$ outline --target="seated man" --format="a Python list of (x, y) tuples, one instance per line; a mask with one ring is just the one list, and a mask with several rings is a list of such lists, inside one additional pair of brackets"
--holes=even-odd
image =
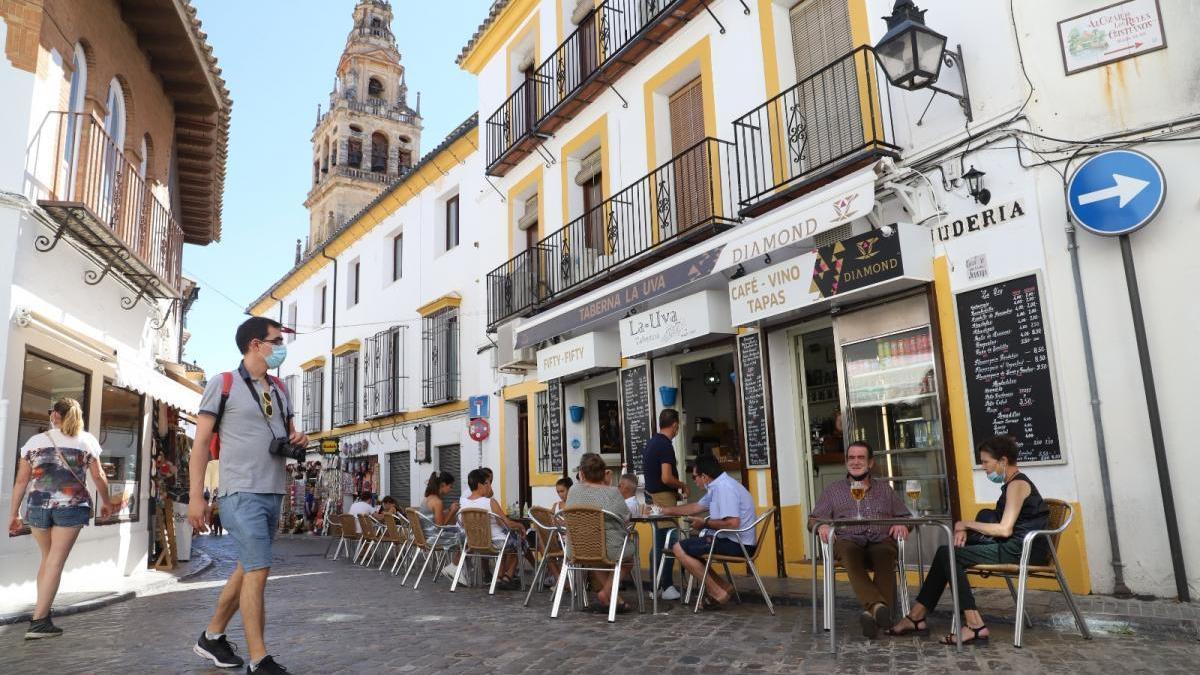
[(624, 500), (627, 507), (632, 515), (638, 515), (641, 511), (641, 507), (636, 497), (636, 493), (638, 482), (638, 477), (634, 474), (623, 474), (620, 479), (617, 486), (620, 493)]
[[(723, 529), (739, 529), (749, 526), (755, 519), (753, 499), (746, 488), (724, 472), (719, 462), (710, 454), (698, 456), (693, 472), (694, 481), (698, 487), (707, 490), (697, 503), (662, 507), (662, 513), (669, 515), (689, 516), (694, 529), (699, 529), (699, 536), (679, 541), (673, 548), (674, 555), (693, 577), (700, 578), (704, 572), (704, 562), (698, 558), (708, 555), (716, 531)], [(721, 555), (742, 555), (742, 547), (738, 545), (738, 540), (752, 556), (756, 548), (756, 531), (749, 530), (738, 534), (724, 533), (715, 540), (714, 553)], [(703, 581), (709, 597), (719, 604), (726, 604), (732, 597), (732, 588), (716, 574), (716, 569), (710, 569), (710, 574)], [(707, 510), (708, 517), (695, 515)]]
[[(880, 627), (891, 626), (890, 604), (895, 596), (896, 580), (897, 540), (905, 538), (908, 532), (905, 526), (862, 526), (839, 526), (833, 548), (833, 555), (845, 568), (856, 596), (864, 608), (860, 618), (864, 637), (875, 638)], [(871, 477), (870, 473), (874, 465), (872, 447), (864, 441), (854, 441), (845, 451), (847, 478), (828, 484), (810, 514), (811, 519), (855, 519), (859, 511), (850, 491), (851, 482), (859, 481), (866, 485), (866, 493), (861, 502), (862, 518), (894, 519), (911, 517), (900, 496), (885, 481)], [(823, 525), (817, 530), (823, 542), (829, 542), (829, 525)], [(874, 572), (873, 579), (868, 573), (868, 567)]]

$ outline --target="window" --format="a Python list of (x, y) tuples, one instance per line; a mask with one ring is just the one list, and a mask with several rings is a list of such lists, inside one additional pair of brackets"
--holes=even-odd
[(347, 164), (353, 168), (361, 168), (363, 156), (362, 140), (358, 138), (350, 138), (347, 143)]
[(106, 103), (107, 111), (104, 120), (105, 140), (99, 144), (103, 168), (101, 179), (100, 210), (99, 216), (107, 223), (115, 220), (119, 197), (116, 193), (120, 187), (119, 177), (124, 159), (123, 153), (125, 132), (125, 102), (123, 88), (115, 77), (110, 83)]
[(537, 442), (537, 464), (539, 473), (554, 473), (550, 439), (549, 418), (549, 396), (547, 390), (536, 393), (536, 414), (538, 427)]
[(351, 351), (334, 357), (333, 402), (333, 415), (332, 426), (342, 426), (352, 424), (357, 421), (357, 399), (358, 365), (359, 355), (357, 351)]
[(404, 327), (394, 326), (367, 339), (364, 345), (364, 382), (363, 386), (364, 418), (370, 419), (398, 413), (404, 409), (404, 402), (402, 380), (406, 379), (404, 375), (403, 345)]
[(458, 246), (460, 239), (459, 212), (459, 196), (455, 195), (447, 200), (445, 206), (445, 221), (446, 229), (445, 233), (446, 251)]
[(97, 513), (96, 524), (107, 524), (139, 520), (139, 511), (142, 432), (144, 416), (143, 397), (136, 392), (115, 386), (110, 382), (106, 382), (102, 393), (100, 429), (98, 440), (102, 448), (101, 466), (109, 483), (110, 501), (120, 502), (120, 507), (107, 519), (102, 519)]
[[(293, 302), (288, 305), (287, 314), (287, 322), (286, 327), (291, 329), (294, 331), (297, 329), (298, 315), (298, 309), (297, 304)], [(289, 343), (294, 341), (296, 336), (295, 332), (290, 332), (285, 334), (285, 341)]]
[(348, 276), (347, 301), (347, 306), (353, 306), (359, 304), (360, 292), (360, 272), (361, 264), (359, 260), (356, 260), (351, 263)]
[(403, 149), (398, 151), (398, 172), (402, 173), (410, 169), (412, 165), (412, 151)]
[(84, 110), (84, 97), (86, 88), (87, 72), (86, 57), (81, 45), (76, 44), (74, 52), (68, 102), (70, 115), (67, 116), (66, 139), (63, 147), (64, 157), (64, 166), (68, 167), (69, 174), (68, 179), (73, 181), (74, 175), (73, 167), (74, 157), (77, 150), (77, 137), (79, 125), (82, 121), (82, 114)]
[(85, 372), (32, 353), (26, 353), (25, 357), (18, 434), (16, 448), (18, 452), (27, 440), (37, 434), (45, 431), (49, 425), (48, 411), (57, 399), (64, 397), (74, 398), (82, 406), (86, 429), (89, 412), (88, 394), (90, 387), (89, 375)]
[(396, 281), (402, 278), (403, 274), (403, 235), (399, 234), (393, 238), (392, 247), (392, 280)]
[(317, 299), (316, 316), (317, 324), (321, 326), (325, 325), (327, 314), (327, 286), (323, 284), (318, 288), (317, 295)]
[(376, 132), (371, 135), (371, 171), (378, 173), (387, 173), (388, 169), (389, 143), (387, 138), (383, 133)]
[(324, 367), (318, 367), (303, 372), (303, 403), (302, 426), (305, 433), (314, 433), (322, 431), (322, 414)]
[(423, 318), (423, 347), (424, 357), (423, 402), (426, 407), (457, 400), (458, 396), (458, 345), (459, 339), (458, 308), (447, 308)]

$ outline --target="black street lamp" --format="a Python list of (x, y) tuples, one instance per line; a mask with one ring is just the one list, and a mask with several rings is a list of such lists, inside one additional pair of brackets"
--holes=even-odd
[[(875, 46), (876, 56), (892, 86), (911, 91), (927, 88), (952, 97), (958, 100), (968, 121), (973, 120), (960, 44), (955, 51), (945, 50), (947, 37), (926, 26), (924, 17), (925, 11), (918, 8), (912, 0), (896, 0), (892, 14), (886, 18), (888, 31)], [(935, 87), (943, 64), (959, 71), (962, 90), (961, 94)]]
[(983, 179), (985, 172), (978, 170), (972, 165), (968, 171), (962, 175), (967, 183), (969, 195), (978, 203), (986, 206), (989, 202), (991, 197), (990, 191), (983, 187)]

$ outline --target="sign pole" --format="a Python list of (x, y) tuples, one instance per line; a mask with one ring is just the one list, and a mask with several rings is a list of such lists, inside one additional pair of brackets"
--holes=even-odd
[(1153, 447), (1162, 499), (1178, 599), (1183, 602), (1190, 602), (1190, 597), (1172, 489), (1159, 408), (1157, 398), (1132, 250), (1128, 234), (1123, 234), (1119, 237), (1140, 365), (1144, 387)]

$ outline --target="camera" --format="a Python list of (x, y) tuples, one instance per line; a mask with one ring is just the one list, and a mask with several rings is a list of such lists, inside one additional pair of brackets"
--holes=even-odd
[(306, 448), (301, 445), (294, 445), (286, 438), (274, 438), (269, 447), (270, 454), (285, 457), (299, 462), (304, 460), (306, 455)]

